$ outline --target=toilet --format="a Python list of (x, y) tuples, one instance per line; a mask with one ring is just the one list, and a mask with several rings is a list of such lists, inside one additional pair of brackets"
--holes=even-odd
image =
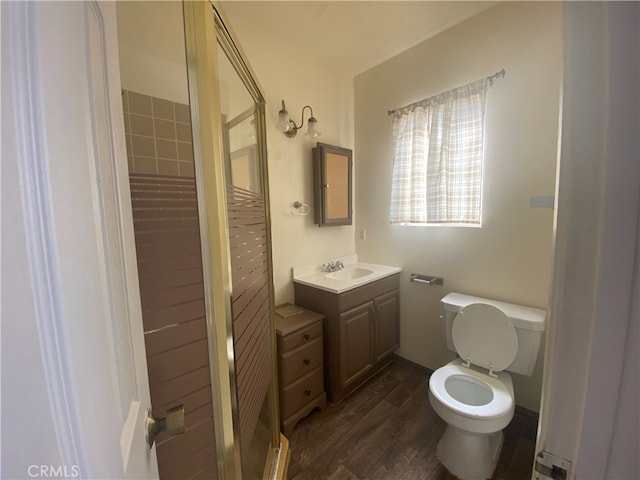
[(459, 357), (434, 371), (429, 380), (429, 400), (435, 411), (447, 424), (445, 431), (437, 446), (437, 457), (449, 472), (462, 480), (487, 479), (492, 476), (502, 448), (503, 430), (513, 418), (515, 404), (513, 384), (509, 372), (530, 376), (535, 366), (544, 330), (546, 313), (542, 310), (458, 293), (450, 293), (441, 300), (443, 307), (442, 319), (448, 349), (457, 353)]

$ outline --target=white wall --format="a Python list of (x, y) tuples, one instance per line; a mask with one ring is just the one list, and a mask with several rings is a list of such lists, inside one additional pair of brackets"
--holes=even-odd
[[(434, 370), (454, 356), (445, 347), (440, 319), (440, 298), (450, 290), (546, 309), (552, 262), (552, 209), (529, 209), (529, 197), (554, 194), (561, 71), (561, 5), (556, 3), (516, 3), (496, 6), (356, 77), (355, 82), (355, 129), (357, 162), (355, 171), (357, 215), (357, 252), (362, 260), (399, 266), (404, 270), (401, 285), (401, 340), (400, 355)], [(387, 111), (497, 72), (503, 68), (507, 71), (505, 78), (497, 80), (489, 92), (487, 106), (483, 214), (483, 228), (391, 226), (388, 221), (392, 159), (391, 119)], [(542, 360), (542, 354), (532, 378), (514, 375), (517, 404), (538, 411), (541, 383)], [(411, 272), (442, 276), (445, 280), (444, 288), (412, 284), (407, 279)], [(366, 228), (366, 241), (359, 236)]]
[[(300, 113), (303, 106), (310, 105), (318, 122), (318, 129), (322, 134), (317, 141), (353, 149), (353, 80), (330, 65), (324, 65), (310, 56), (237, 18), (228, 15), (230, 23), (265, 95), (272, 232), (274, 273), (276, 304), (294, 301), (291, 267), (330, 259), (355, 252), (354, 226), (320, 228), (313, 223), (313, 213), (308, 216), (292, 216), (294, 201), (308, 202), (313, 212), (312, 150), (316, 143), (304, 135), (309, 110), (305, 111), (305, 127), (291, 140), (276, 129), (278, 112), (284, 99), (291, 118), (300, 126)], [(354, 164), (359, 156), (354, 151)]]

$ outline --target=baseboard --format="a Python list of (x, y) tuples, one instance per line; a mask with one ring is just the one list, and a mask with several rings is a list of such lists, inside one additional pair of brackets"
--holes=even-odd
[(515, 413), (521, 416), (534, 421), (538, 422), (539, 418), (539, 413), (528, 409), (524, 407), (520, 406), (516, 404), (515, 409)]
[(424, 366), (412, 361), (400, 356), (395, 353), (394, 353), (390, 356), (393, 360), (403, 364), (411, 366), (415, 368), (423, 371), (430, 375), (434, 372), (430, 369)]

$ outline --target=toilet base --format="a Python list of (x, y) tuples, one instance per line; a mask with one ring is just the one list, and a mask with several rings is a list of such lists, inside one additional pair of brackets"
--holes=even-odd
[(438, 444), (437, 451), (437, 457), (446, 469), (461, 480), (483, 480), (491, 478), (497, 463), (503, 443), (503, 431), (489, 434), (482, 434), (465, 431), (448, 424), (446, 429)]

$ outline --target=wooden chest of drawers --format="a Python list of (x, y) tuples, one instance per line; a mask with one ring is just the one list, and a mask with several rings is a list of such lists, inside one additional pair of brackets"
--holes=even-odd
[[(308, 414), (315, 408), (326, 408), (326, 396), (324, 386), (323, 333), (323, 322), (324, 316), (301, 307), (289, 305), (284, 305), (276, 309), (276, 321), (281, 425), (283, 433), (288, 436), (297, 422)], [(294, 311), (299, 309), (300, 313), (284, 317), (277, 312)]]

